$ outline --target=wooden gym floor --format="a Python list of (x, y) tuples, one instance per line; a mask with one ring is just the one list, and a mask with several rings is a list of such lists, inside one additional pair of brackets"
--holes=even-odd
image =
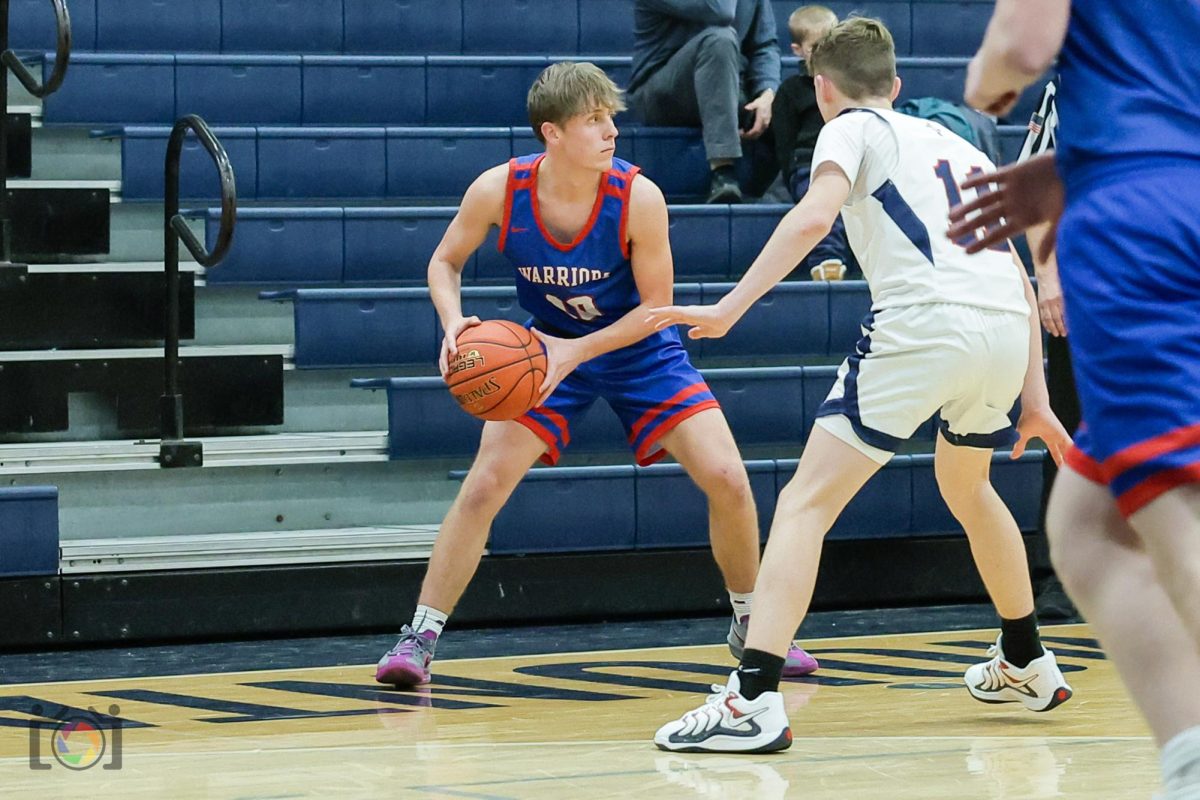
[[(1043, 627), (1076, 692), (1073, 701), (1046, 715), (974, 702), (961, 686), (962, 669), (980, 658), (996, 632), (989, 629), (811, 639), (804, 642), (823, 663), (819, 674), (784, 685), (795, 741), (789, 752), (763, 756), (677, 755), (658, 751), (649, 740), (658, 725), (701, 702), (711, 683), (722, 682), (733, 664), (724, 645), (698, 645), (437, 660), (433, 687), (415, 692), (391, 692), (373, 682), (373, 666), (360, 657), (356, 664), (167, 676), (142, 668), (141, 676), (17, 684), (5, 679), (5, 663), (20, 666), (19, 656), (0, 656), (0, 795), (7, 797), (229, 798), (386, 797), (503, 800), (509, 798), (802, 798), (806, 800), (986, 798), (1149, 798), (1157, 785), (1157, 759), (1152, 741), (1085, 624)], [(551, 650), (571, 649), (560, 640)]]

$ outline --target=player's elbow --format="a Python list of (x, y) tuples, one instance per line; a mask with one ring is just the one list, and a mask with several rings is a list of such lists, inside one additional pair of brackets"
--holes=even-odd
[(828, 216), (823, 214), (812, 213), (804, 215), (797, 219), (793, 230), (796, 238), (815, 244), (829, 234), (837, 215)]

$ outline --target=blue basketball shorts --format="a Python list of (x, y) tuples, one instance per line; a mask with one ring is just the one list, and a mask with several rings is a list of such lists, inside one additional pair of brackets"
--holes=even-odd
[(1084, 190), (1068, 194), (1067, 209), (1059, 228), (1058, 253), (1071, 350), (1084, 421), (1066, 460), (1077, 473), (1109, 487), (1123, 516), (1129, 516), (1164, 493), (1183, 484), (1200, 481), (1200, 162), (1176, 160), (1152, 163), (1091, 182)]
[(570, 424), (587, 410), (598, 397), (606, 400), (620, 419), (639, 466), (647, 466), (665, 457), (666, 453), (659, 444), (660, 439), (686, 419), (706, 409), (719, 408), (719, 404), (701, 375), (692, 365), (675, 331), (657, 333), (640, 342), (602, 355), (583, 364), (563, 380), (544, 404), (535, 408), (516, 420), (546, 442), (547, 450), (540, 459), (543, 463), (554, 466), (570, 440)]

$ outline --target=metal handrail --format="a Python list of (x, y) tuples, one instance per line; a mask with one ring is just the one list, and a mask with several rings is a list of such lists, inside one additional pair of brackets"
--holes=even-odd
[[(164, 257), (166, 292), (166, 324), (164, 350), (164, 393), (161, 399), (161, 427), (160, 466), (165, 467), (202, 466), (202, 444), (183, 442), (183, 402), (178, 386), (180, 309), (179, 304), (179, 245), (180, 239), (201, 266), (214, 267), (225, 257), (231, 245), (236, 221), (236, 180), (227, 152), (204, 120), (196, 115), (187, 115), (177, 121), (168, 140), (165, 164), (164, 222)], [(179, 175), (184, 141), (189, 131), (193, 132), (216, 164), (220, 176), (221, 192), (221, 222), (216, 244), (210, 253), (195, 236), (179, 212)]]
[(72, 40), (70, 18), (64, 0), (51, 0), (56, 16), (57, 43), (55, 64), (51, 75), (44, 85), (40, 85), (37, 80), (9, 47), (9, 0), (0, 0), (0, 115), (0, 175), (0, 266), (6, 269), (21, 268), (10, 262), (12, 237), (8, 205), (7, 176), (8, 124), (7, 120), (8, 92), (7, 74), (10, 69), (26, 89), (37, 98), (45, 98), (57, 90), (64, 81), (69, 61)]
[[(43, 86), (28, 69), (13, 50), (7, 48), (7, 39), (3, 42), (5, 49), (0, 57), (30, 94), (41, 99), (55, 92), (62, 84), (66, 74), (71, 50), (72, 34), (69, 13), (64, 0), (51, 0), (56, 16), (56, 56), (53, 70), (49, 78)], [(9, 0), (0, 0), (0, 13), (7, 22)]]

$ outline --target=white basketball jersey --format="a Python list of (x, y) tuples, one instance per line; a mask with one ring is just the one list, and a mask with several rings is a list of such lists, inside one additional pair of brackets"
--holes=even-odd
[(823, 126), (813, 157), (813, 174), (821, 163), (832, 160), (847, 174), (853, 187), (842, 212), (848, 239), (869, 284), (874, 311), (926, 303), (950, 303), (1029, 314), (1023, 285), (1008, 247), (967, 255), (964, 245), (946, 238), (949, 208), (960, 201), (959, 184), (975, 171), (992, 172), (994, 164), (971, 144), (937, 123), (882, 109), (851, 109)]

